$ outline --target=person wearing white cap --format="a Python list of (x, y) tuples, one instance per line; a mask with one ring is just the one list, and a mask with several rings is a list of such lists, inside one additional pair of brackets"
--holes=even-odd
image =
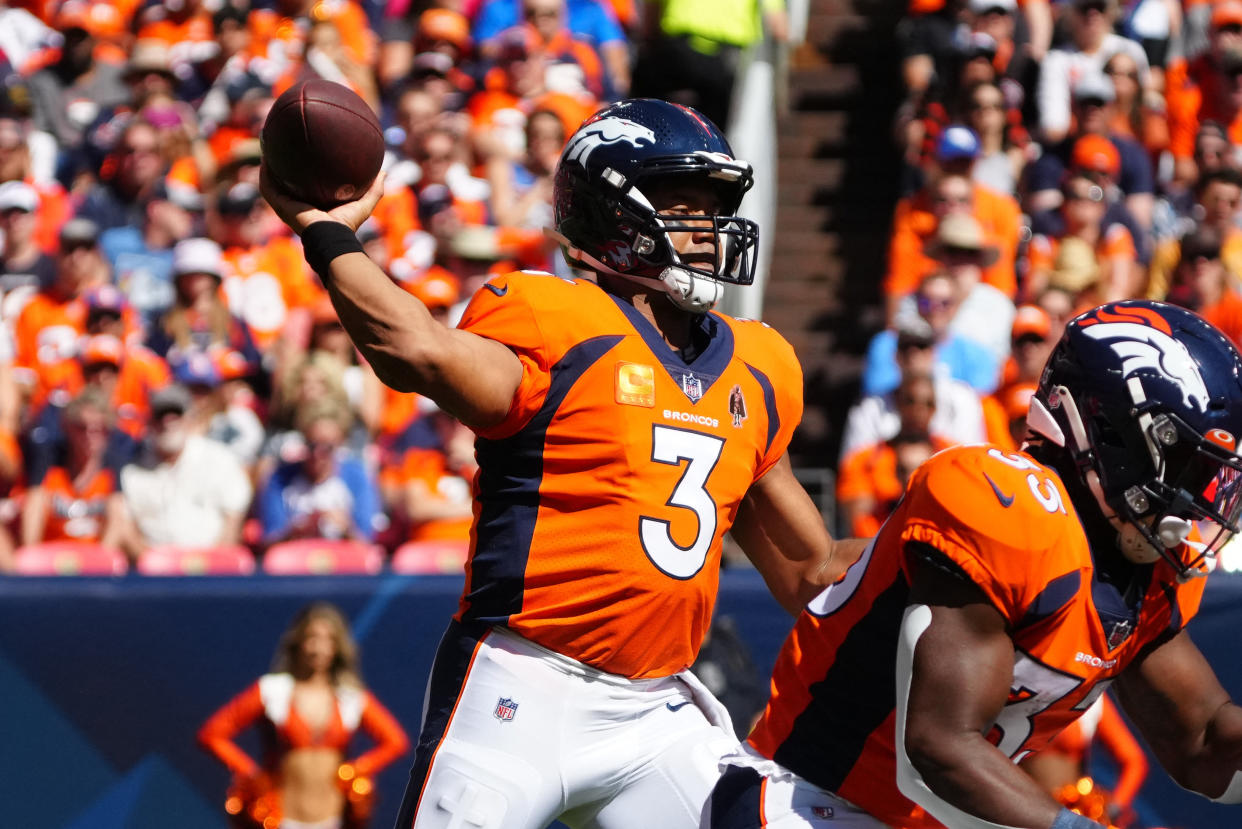
[(0, 314), (5, 320), (14, 318), (31, 294), (41, 287), (50, 285), (55, 279), (56, 265), (53, 259), (43, 252), (35, 240), (37, 218), (35, 214), (40, 204), (40, 197), (34, 188), (22, 181), (7, 181), (0, 185), (0, 231), (3, 241), (0, 257), (0, 292), (3, 292), (4, 302)]
[(221, 288), (225, 273), (225, 264), (221, 246), (211, 239), (199, 237), (181, 240), (173, 247), (171, 268), (175, 291), (173, 304), (152, 327), (147, 342), (148, 347), (165, 357), (172, 348), (205, 350), (215, 347), (223, 347), (240, 352), (252, 365), (260, 362), (259, 354), (246, 323), (231, 313)]
[(1102, 75), (1105, 64), (1116, 54), (1124, 52), (1130, 55), (1139, 67), (1140, 81), (1145, 88), (1150, 84), (1149, 62), (1143, 48), (1136, 42), (1116, 34), (1112, 30), (1117, 8), (1116, 0), (1074, 0), (1063, 17), (1068, 27), (1069, 42), (1050, 51), (1042, 65), (1038, 95), (1040, 118), (1039, 127), (1046, 142), (1059, 142), (1067, 136), (1071, 125), (1071, 90), (1076, 79), (1089, 74)]

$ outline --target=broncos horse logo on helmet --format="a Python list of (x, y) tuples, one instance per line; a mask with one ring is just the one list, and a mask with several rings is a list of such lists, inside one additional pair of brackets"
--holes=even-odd
[[(1144, 300), (1132, 300), (1103, 305), (1072, 320), (1047, 363), (1027, 419), (1032, 432), (1057, 448), (1049, 460), (1071, 487), (1085, 488), (1116, 532), (1122, 553), (1134, 563), (1150, 563), (1164, 556), (1184, 579), (1203, 573), (1203, 559), (1213, 555), (1235, 534), (1242, 511), (1242, 463), (1237, 454), (1237, 436), (1242, 435), (1242, 357), (1224, 334), (1197, 315), (1179, 307)], [(1187, 541), (1196, 526), (1201, 540)]]
[[(689, 108), (654, 99), (631, 99), (614, 104), (587, 120), (567, 141), (554, 178), (555, 237), (562, 243), (568, 263), (663, 289), (677, 306), (697, 314), (709, 310), (722, 294), (722, 283), (749, 284), (754, 280), (759, 226), (736, 214), (743, 196), (753, 184), (751, 165), (735, 158), (724, 136), (710, 121)], [(648, 195), (652, 186), (686, 181), (712, 188), (716, 195), (720, 211), (707, 216), (688, 216), (657, 212)], [(693, 264), (682, 261), (669, 238), (669, 232), (704, 233), (709, 223), (716, 252), (714, 265)]]

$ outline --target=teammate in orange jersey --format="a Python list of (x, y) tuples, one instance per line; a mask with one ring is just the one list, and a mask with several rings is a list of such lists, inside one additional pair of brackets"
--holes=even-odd
[[(726, 283), (751, 283), (758, 228), (734, 214), (752, 181), (751, 166), (734, 158), (720, 131), (692, 110), (655, 100), (625, 100), (584, 122), (566, 144), (555, 180), (556, 232), (581, 277), (519, 272), (495, 277), (475, 294), (457, 330), (445, 328), (362, 254), (354, 233), (382, 191), (378, 182), (363, 199), (323, 214), (264, 185), (270, 204), (301, 234), (307, 258), (323, 278), (343, 323), (381, 379), (400, 389), (426, 395), (477, 432), (476, 513), (465, 590), (433, 667), (416, 761), (399, 822), (402, 829), (474, 824), (541, 829), (555, 818), (595, 827), (697, 826), (722, 754), (736, 744), (724, 709), (688, 671), (710, 622), (717, 587), (722, 537), (730, 528), (785, 608), (793, 611), (844, 572), (863, 545), (832, 541), (811, 499), (795, 480), (785, 449), (801, 414), (801, 372), (791, 347), (770, 327), (710, 312)], [(746, 416), (734, 427), (728, 401), (740, 387)]]
[(1070, 322), (1046, 366), (1028, 414), (1029, 437), (1023, 452), (1009, 452), (984, 444), (955, 447), (936, 454), (914, 473), (903, 501), (847, 576), (807, 604), (776, 663), (768, 707), (746, 743), (732, 758), (711, 799), (711, 827), (951, 827), (966, 829), (1097, 829), (1100, 825), (1065, 808), (1016, 765), (1083, 714), (1110, 684), (1155, 753), (1180, 785), (1222, 803), (1242, 803), (1242, 715), (1184, 629), (1198, 608), (1215, 553), (1234, 535), (1242, 510), (1242, 466), (1235, 437), (1242, 434), (1242, 357), (1218, 329), (1183, 308), (1146, 301), (1126, 301), (1094, 308)]

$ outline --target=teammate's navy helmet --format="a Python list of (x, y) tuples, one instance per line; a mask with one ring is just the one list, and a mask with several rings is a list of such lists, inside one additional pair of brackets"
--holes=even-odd
[[(1224, 334), (1197, 315), (1179, 307), (1145, 300), (1132, 300), (1102, 305), (1073, 319), (1047, 362), (1027, 420), (1034, 432), (1067, 449), (1073, 469), (1063, 469), (1093, 493), (1103, 513), (1118, 530), (1122, 551), (1131, 561), (1146, 563), (1165, 556), (1184, 578), (1197, 573), (1204, 556), (1215, 554), (1237, 530), (1242, 508), (1242, 463), (1237, 454), (1242, 428), (1242, 361), (1237, 350)], [(1197, 555), (1185, 556), (1181, 544), (1197, 525), (1200, 541), (1189, 540)]]
[[(656, 99), (630, 99), (611, 105), (584, 122), (565, 144), (554, 179), (555, 227), (571, 263), (603, 272), (661, 284), (678, 305), (692, 311), (705, 311), (719, 298), (722, 282), (750, 284), (754, 277), (758, 235), (757, 224), (736, 215), (742, 198), (754, 181), (750, 165), (733, 157), (730, 147), (719, 129), (695, 110)], [(710, 216), (717, 254), (714, 266), (683, 263), (668, 238), (668, 232), (704, 232), (704, 219), (657, 212), (648, 197), (652, 186), (674, 183), (679, 179), (703, 184), (715, 191), (719, 210)]]

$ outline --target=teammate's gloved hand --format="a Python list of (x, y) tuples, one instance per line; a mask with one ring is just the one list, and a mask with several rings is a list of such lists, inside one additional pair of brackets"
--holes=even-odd
[(357, 200), (340, 205), (328, 211), (322, 210), (291, 196), (276, 186), (264, 162), (260, 167), (260, 190), (264, 198), (281, 219), (297, 234), (301, 235), (308, 225), (320, 221), (334, 221), (345, 225), (352, 231), (356, 231), (374, 209), (384, 191), (385, 172), (381, 172), (366, 192)]

